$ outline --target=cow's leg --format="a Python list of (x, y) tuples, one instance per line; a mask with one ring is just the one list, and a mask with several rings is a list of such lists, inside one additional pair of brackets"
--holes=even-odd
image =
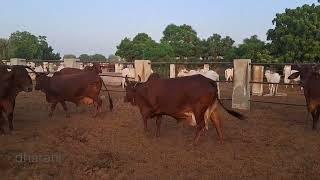
[(319, 113), (319, 108), (318, 108), (314, 110), (313, 110), (311, 114), (312, 114), (313, 120), (313, 128), (311, 129), (316, 130), (317, 128), (317, 124), (319, 119), (320, 111)]
[(5, 118), (4, 118), (2, 110), (0, 108), (0, 135), (5, 134), (5, 132), (3, 128), (3, 127), (5, 123)]
[(275, 95), (279, 94), (278, 93), (278, 84), (276, 84), (275, 87)]
[(161, 116), (157, 116), (156, 119), (156, 123), (157, 127), (156, 132), (156, 137), (160, 137), (160, 131), (161, 123), (161, 119), (162, 117)]
[(200, 137), (203, 132), (205, 128), (205, 122), (203, 121), (201, 121), (197, 126), (196, 134), (193, 142), (193, 145), (197, 145)]
[(220, 142), (222, 145), (224, 140), (223, 135), (223, 128), (221, 118), (220, 118), (218, 113), (217, 110), (215, 111), (211, 114), (211, 119), (216, 129), (216, 131), (219, 137)]
[(66, 113), (66, 118), (70, 118), (70, 114), (66, 105), (65, 101), (60, 101), (60, 105), (61, 104), (63, 108)]
[(53, 113), (56, 107), (57, 103), (58, 102), (55, 102), (51, 104), (50, 112), (49, 113), (49, 117), (52, 117), (53, 115)]
[(97, 117), (98, 113), (101, 112), (102, 102), (102, 100), (98, 97), (96, 98), (95, 99), (96, 109), (95, 113), (93, 117)]
[(9, 129), (11, 131), (13, 131), (13, 116), (15, 105), (15, 99), (12, 103), (11, 105), (9, 102), (9, 106), (12, 105), (12, 107), (8, 107), (8, 113), (7, 111), (8, 115)]

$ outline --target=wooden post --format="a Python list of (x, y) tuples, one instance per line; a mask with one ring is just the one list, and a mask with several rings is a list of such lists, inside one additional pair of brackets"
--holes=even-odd
[(234, 76), (233, 85), (232, 104), (232, 108), (247, 110), (250, 110), (250, 82), (249, 84), (251, 77), (251, 64), (250, 66), (251, 60), (249, 59), (235, 59), (234, 62)]
[[(257, 82), (263, 82), (264, 74), (264, 66), (253, 66), (252, 69), (253, 76), (252, 81)], [(261, 96), (263, 95), (263, 84), (253, 83), (252, 88), (252, 95)]]
[(170, 78), (175, 78), (175, 64), (170, 64)]

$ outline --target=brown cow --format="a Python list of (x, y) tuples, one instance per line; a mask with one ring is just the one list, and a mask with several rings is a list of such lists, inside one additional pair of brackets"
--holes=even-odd
[(319, 119), (320, 111), (320, 75), (317, 70), (317, 66), (305, 65), (302, 66), (298, 66), (297, 70), (299, 71), (292, 74), (287, 78), (290, 79), (295, 79), (299, 77), (300, 75), (300, 84), (304, 91), (304, 95), (306, 100), (307, 106), (308, 111), (312, 114), (313, 122), (313, 130), (316, 130)]
[[(32, 81), (26, 69), (29, 67), (24, 66), (16, 65), (11, 67), (7, 66), (0, 66), (0, 77), (5, 78), (5, 83), (1, 85), (0, 90), (1, 94), (0, 99), (0, 133), (3, 134), (4, 132), (3, 126), (4, 122), (4, 118), (1, 114), (3, 113), (7, 118), (9, 123), (9, 130), (12, 131), (13, 129), (13, 116), (15, 105), (15, 101), (17, 96), (19, 92), (23, 91), (27, 92), (31, 92), (33, 88)], [(7, 68), (11, 68), (11, 72), (7, 72)]]
[(168, 115), (174, 118), (178, 121), (184, 121), (193, 126), (197, 126), (196, 136), (195, 136), (193, 144), (197, 144), (199, 138), (203, 130), (208, 127), (208, 121), (211, 119), (216, 128), (221, 144), (223, 140), (222, 126), (219, 111), (217, 110), (225, 110), (232, 115), (240, 119), (244, 119), (244, 116), (234, 111), (226, 109), (220, 102), (217, 97), (217, 86), (216, 82), (201, 75), (190, 76), (168, 79), (153, 79), (152, 81), (148, 81), (144, 83), (130, 82), (126, 79), (127, 83), (125, 101), (129, 102), (133, 105), (137, 105), (139, 108), (143, 119), (145, 132), (147, 129), (147, 120), (154, 117), (157, 117), (156, 123), (157, 125), (157, 137), (160, 133), (161, 119), (161, 115)]
[(102, 71), (101, 67), (99, 63), (93, 63), (93, 66), (86, 66), (83, 70), (75, 68), (63, 68), (63, 69), (59, 71), (54, 73), (54, 77), (55, 75), (70, 74), (78, 73), (80, 72), (87, 71), (96, 72), (94, 73), (98, 74), (102, 73)]
[(106, 87), (100, 76), (93, 72), (88, 71), (84, 71), (80, 73), (62, 75), (50, 77), (43, 73), (37, 73), (36, 80), (36, 84), (35, 89), (40, 90), (46, 94), (46, 98), (47, 102), (52, 103), (51, 108), (49, 116), (52, 116), (56, 106), (58, 102), (63, 106), (67, 117), (70, 117), (65, 101), (74, 102), (76, 105), (81, 104), (96, 104), (96, 111), (93, 117), (96, 117), (99, 110), (100, 113), (101, 109), (102, 101), (99, 95), (102, 86), (103, 84), (108, 94), (109, 98), (110, 110), (114, 109), (113, 108), (113, 103), (111, 98), (109, 92)]

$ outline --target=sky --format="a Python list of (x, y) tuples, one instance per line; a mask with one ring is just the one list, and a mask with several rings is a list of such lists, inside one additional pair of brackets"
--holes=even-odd
[(116, 47), (125, 36), (131, 38), (140, 32), (144, 32), (150, 35), (154, 40), (159, 41), (166, 26), (173, 23), (177, 25), (186, 24), (190, 25), (197, 31), (199, 38), (206, 38), (214, 33), (231, 36), (235, 40), (237, 44), (241, 43), (243, 39), (255, 34), (262, 40), (266, 40), (266, 34), (267, 30), (273, 27), (272, 21), (277, 13), (282, 13), (287, 8), (294, 8), (306, 4), (316, 3), (317, 0), (204, 0), (50, 0), (0, 0), (0, 38), (8, 38), (12, 32), (18, 31), (28, 31), (36, 35), (46, 35), (49, 43), (55, 50), (61, 54), (72, 54), (79, 55), (85, 53), (90, 54), (99, 53), (107, 56), (116, 52)]

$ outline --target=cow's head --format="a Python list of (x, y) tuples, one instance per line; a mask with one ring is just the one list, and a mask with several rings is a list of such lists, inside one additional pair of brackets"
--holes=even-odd
[(44, 90), (49, 80), (48, 81), (49, 77), (47, 76), (48, 74), (46, 73), (37, 73), (36, 76), (36, 81), (35, 90)]
[(290, 79), (295, 79), (299, 77), (300, 75), (300, 85), (303, 87), (305, 87), (307, 81), (312, 75), (317, 74), (317, 69), (316, 71), (317, 67), (316, 66), (308, 65), (299, 65), (297, 69), (299, 71), (292, 74), (287, 78)]
[(138, 76), (139, 77), (139, 81), (137, 82), (132, 81), (132, 82), (128, 80), (128, 79), (127, 75), (125, 78), (126, 84), (125, 88), (126, 90), (126, 94), (124, 98), (124, 102), (129, 102), (133, 105), (137, 104), (136, 103), (136, 92), (137, 88), (141, 83), (141, 78), (142, 77)]
[(31, 79), (26, 68), (30, 68), (26, 66), (16, 65), (11, 67), (11, 71), (13, 75), (12, 76), (15, 86), (19, 92), (20, 91), (31, 92), (33, 88), (32, 80)]

